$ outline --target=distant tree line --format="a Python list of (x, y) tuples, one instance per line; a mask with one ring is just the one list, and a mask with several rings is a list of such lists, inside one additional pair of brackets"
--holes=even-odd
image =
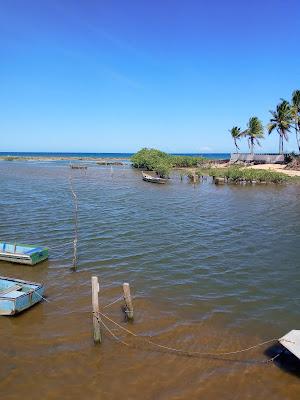
[[(270, 120), (266, 128), (269, 135), (274, 131), (278, 132), (279, 138), (279, 153), (283, 155), (284, 147), (284, 141), (288, 141), (289, 134), (293, 128), (295, 134), (299, 153), (300, 151), (300, 90), (296, 90), (292, 93), (292, 97), (290, 102), (282, 98), (275, 111), (270, 111), (271, 115)], [(264, 139), (264, 128), (262, 122), (256, 117), (251, 117), (248, 122), (247, 127), (244, 131), (239, 126), (234, 126), (230, 131), (237, 153), (239, 150), (238, 141), (242, 138), (247, 138), (249, 149), (252, 155), (253, 154), (255, 145), (261, 146), (260, 139)]]

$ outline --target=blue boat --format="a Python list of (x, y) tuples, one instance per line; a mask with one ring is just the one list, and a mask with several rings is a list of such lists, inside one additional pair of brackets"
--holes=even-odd
[(43, 299), (44, 289), (44, 285), (39, 283), (31, 282), (12, 278), (4, 277), (0, 277), (0, 315), (13, 315), (18, 313), (29, 308)]
[(4, 242), (0, 242), (0, 260), (10, 262), (23, 264), (34, 265), (48, 258), (48, 248), (29, 245), (13, 244)]

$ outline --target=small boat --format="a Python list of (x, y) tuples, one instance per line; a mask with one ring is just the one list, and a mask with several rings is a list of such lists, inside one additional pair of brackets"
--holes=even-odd
[(70, 168), (73, 169), (82, 169), (86, 170), (87, 168), (87, 166), (86, 165), (78, 164), (70, 164)]
[(292, 330), (278, 340), (280, 341), (279, 342), (287, 349), (299, 359), (300, 359), (300, 330)]
[(142, 171), (142, 174), (143, 180), (149, 182), (154, 183), (163, 184), (167, 183), (167, 179), (158, 177), (155, 177), (151, 175), (147, 174)]
[(48, 248), (43, 247), (39, 247), (28, 245), (12, 244), (4, 242), (0, 242), (0, 260), (10, 262), (18, 263), (23, 264), (34, 265), (48, 258)]
[(44, 290), (44, 286), (43, 284), (26, 281), (12, 278), (4, 277), (0, 277), (0, 315), (13, 315), (18, 313), (26, 309), (39, 302), (43, 299)]

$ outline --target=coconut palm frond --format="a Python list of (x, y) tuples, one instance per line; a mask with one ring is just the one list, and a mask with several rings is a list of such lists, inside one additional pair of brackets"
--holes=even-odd
[(292, 97), (292, 105), (296, 107), (299, 113), (300, 111), (300, 90), (295, 90), (294, 92), (293, 90)]
[(287, 100), (281, 99), (281, 102), (277, 106), (275, 111), (270, 111), (272, 117), (268, 126), (268, 132), (269, 134), (276, 129), (279, 135), (279, 139), (280, 143), (279, 147), (281, 152), (283, 152), (283, 138), (288, 142), (288, 134), (290, 131), (293, 121), (293, 115), (294, 111), (293, 108)]
[(268, 135), (269, 134), (271, 134), (276, 127), (277, 126), (275, 122), (271, 120), (271, 121), (267, 126)]
[(241, 128), (237, 127), (238, 126), (234, 126), (231, 130), (228, 131), (230, 132), (232, 137), (235, 138), (239, 138), (241, 133)]
[(264, 129), (261, 121), (256, 117), (251, 117), (249, 120), (248, 125), (247, 134), (249, 137), (258, 138), (263, 138), (264, 136)]

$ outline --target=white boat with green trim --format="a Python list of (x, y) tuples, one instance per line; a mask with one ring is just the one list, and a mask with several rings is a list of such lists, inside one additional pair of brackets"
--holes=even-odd
[(10, 262), (30, 265), (34, 265), (38, 263), (47, 259), (48, 257), (48, 248), (44, 247), (40, 247), (31, 245), (15, 244), (3, 242), (0, 242), (0, 260)]

